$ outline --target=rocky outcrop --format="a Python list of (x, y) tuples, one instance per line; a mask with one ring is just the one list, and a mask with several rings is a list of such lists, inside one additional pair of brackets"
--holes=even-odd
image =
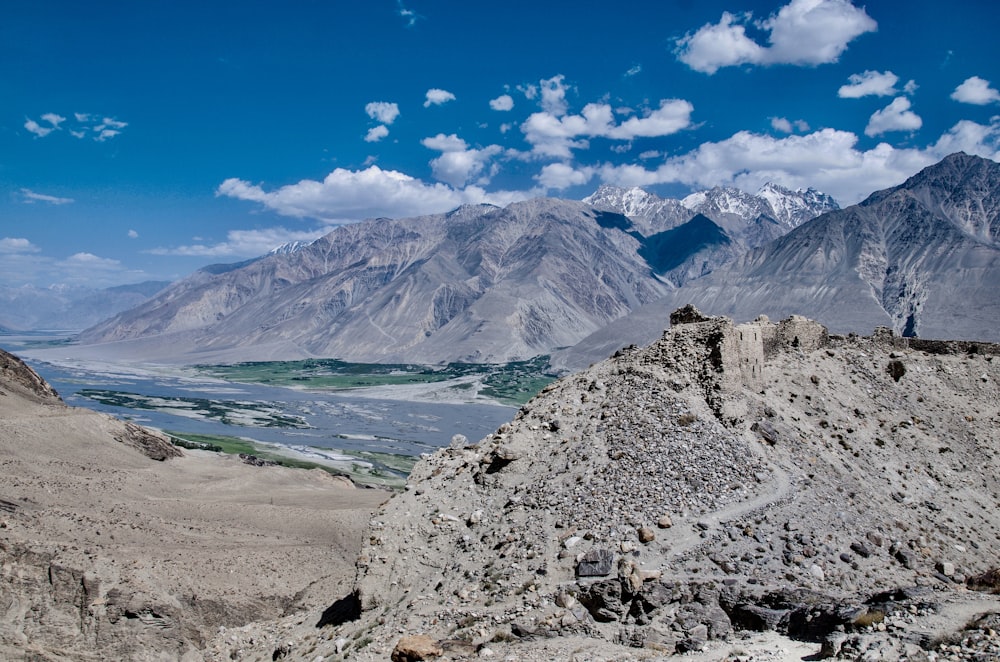
[(59, 395), (48, 383), (18, 357), (0, 349), (0, 394), (3, 394), (3, 387), (10, 388), (15, 388), (36, 398), (43, 400), (61, 402)]
[[(548, 387), (496, 433), (476, 444), (443, 449), (417, 465), (406, 490), (376, 512), (358, 564), (359, 620), (338, 627), (368, 632), (372, 642), (354, 659), (375, 659), (391, 650), (398, 632), (421, 632), (440, 641), (458, 639), (529, 658), (563, 639), (620, 647), (612, 659), (625, 659), (631, 646), (667, 653), (700, 650), (739, 631), (774, 630), (836, 655), (889, 657), (937, 645), (917, 635), (922, 618), (967, 612), (949, 605), (969, 599), (984, 611), (998, 608), (996, 601), (963, 593), (965, 580), (996, 566), (993, 551), (1000, 542), (998, 452), (994, 430), (1000, 419), (1000, 360), (985, 347), (974, 353), (925, 353), (885, 329), (871, 338), (832, 336), (820, 324), (796, 316), (773, 324), (765, 317), (744, 325), (686, 310), (662, 338), (647, 348), (622, 350), (615, 357)], [(906, 365), (898, 381), (885, 370), (892, 360)]]

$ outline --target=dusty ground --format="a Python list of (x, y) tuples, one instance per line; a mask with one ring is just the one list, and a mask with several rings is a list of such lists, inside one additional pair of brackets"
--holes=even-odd
[(235, 457), (188, 450), (184, 456), (158, 462), (114, 439), (122, 436), (124, 424), (101, 414), (69, 407), (6, 379), (0, 385), (0, 656), (4, 660), (202, 659), (207, 640), (223, 628), (298, 613), (317, 613), (349, 590), (361, 537), (371, 511), (388, 496), (383, 491), (359, 489), (324, 472), (248, 466)]

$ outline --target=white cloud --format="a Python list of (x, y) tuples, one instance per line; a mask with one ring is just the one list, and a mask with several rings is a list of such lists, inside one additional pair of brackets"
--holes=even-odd
[(690, 126), (690, 117), (694, 107), (686, 100), (666, 99), (660, 101), (660, 107), (643, 117), (631, 117), (616, 126), (611, 106), (601, 103), (592, 103), (585, 106), (580, 114), (559, 116), (551, 112), (534, 113), (520, 126), (525, 138), (532, 146), (532, 153), (536, 156), (570, 158), (572, 149), (588, 148), (589, 142), (580, 138), (603, 137), (618, 140), (629, 140), (639, 137), (650, 137), (670, 135)]
[(771, 117), (771, 127), (777, 131), (784, 133), (793, 133), (793, 128), (792, 123), (788, 119), (781, 117)]
[[(860, 74), (853, 74), (849, 76), (849, 83), (839, 88), (838, 96), (842, 98), (859, 98), (870, 95), (881, 96), (886, 96), (897, 94), (895, 87), (899, 79), (895, 74), (890, 71), (880, 72), (868, 70)], [(916, 85), (911, 81), (906, 86)]]
[(560, 74), (548, 79), (541, 80), (539, 87), (541, 95), (540, 105), (544, 111), (557, 116), (562, 116), (568, 111), (568, 104), (565, 98), (568, 86), (564, 85), (564, 76)]
[(865, 9), (855, 7), (847, 0), (792, 0), (767, 19), (753, 23), (753, 27), (766, 32), (768, 45), (763, 46), (746, 34), (746, 28), (751, 18), (750, 14), (735, 15), (725, 11), (718, 24), (708, 24), (678, 40), (677, 57), (692, 69), (713, 75), (719, 68), (744, 64), (766, 65), (773, 64), (817, 65), (836, 61), (851, 41), (862, 34), (876, 30), (878, 24), (866, 14)]
[(690, 152), (667, 159), (654, 170), (633, 164), (618, 165), (606, 164), (595, 169), (602, 182), (625, 186), (645, 186), (667, 183), (681, 183), (698, 189), (729, 184), (752, 192), (770, 180), (792, 188), (812, 186), (833, 196), (843, 205), (856, 203), (874, 191), (897, 185), (922, 168), (935, 163), (948, 154), (961, 151), (997, 160), (1000, 156), (1000, 116), (987, 125), (966, 121), (959, 122), (932, 145), (925, 148), (898, 148), (882, 143), (867, 151), (857, 150), (858, 137), (853, 133), (831, 129), (822, 129), (806, 135), (792, 135), (779, 138), (742, 131), (720, 142), (706, 142)]
[(544, 188), (561, 190), (576, 185), (586, 184), (593, 176), (594, 172), (592, 168), (586, 168), (575, 169), (568, 164), (560, 163), (553, 163), (545, 166), (535, 178)]
[(121, 263), (117, 260), (109, 258), (103, 258), (88, 252), (79, 252), (72, 255), (63, 262), (63, 265), (68, 266), (81, 267), (105, 270), (117, 270), (121, 268)]
[[(98, 142), (104, 142), (121, 134), (121, 130), (128, 126), (127, 122), (120, 121), (109, 117), (105, 117), (97, 124), (89, 127), (92, 132), (95, 133), (94, 140)], [(75, 132), (73, 135), (77, 135)]]
[(806, 121), (800, 119), (791, 121), (783, 117), (771, 117), (771, 128), (782, 133), (792, 133), (796, 131), (803, 133), (809, 131), (810, 127)]
[(397, 0), (398, 11), (398, 15), (406, 21), (406, 27), (411, 28), (415, 26), (416, 22), (424, 17), (412, 10), (407, 8), (403, 5), (402, 0)]
[(990, 86), (990, 82), (977, 76), (974, 76), (967, 79), (956, 88), (950, 96), (954, 100), (964, 103), (979, 105), (985, 105), (1000, 102), (1000, 92)]
[[(441, 156), (433, 159), (430, 163), (435, 178), (460, 189), (471, 180), (481, 175), (491, 160), (503, 151), (499, 145), (491, 145), (481, 149), (469, 148), (466, 142), (454, 134), (447, 135), (439, 134), (433, 137), (422, 139), (421, 144), (428, 148), (442, 152)], [(488, 175), (476, 183), (483, 184), (488, 182)]]
[(27, 188), (22, 188), (20, 192), (22, 196), (22, 201), (27, 204), (31, 204), (37, 202), (43, 202), (55, 205), (61, 205), (73, 203), (75, 199), (60, 197), (37, 193)]
[(395, 120), (399, 116), (400, 112), (397, 104), (392, 102), (371, 102), (365, 105), (365, 111), (370, 118), (387, 125), (391, 125)]
[(505, 94), (489, 101), (490, 108), (497, 111), (508, 111), (512, 110), (514, 103), (513, 99), (509, 94)]
[(376, 166), (371, 166), (364, 170), (356, 171), (337, 168), (322, 181), (305, 180), (270, 191), (236, 178), (226, 179), (218, 188), (215, 194), (258, 203), (271, 210), (283, 215), (295, 217), (308, 217), (337, 222), (345, 222), (377, 217), (402, 217), (445, 212), (464, 204), (490, 203), (501, 204), (530, 197), (537, 192), (496, 191), (488, 194), (481, 187), (471, 186), (459, 190), (442, 183), (428, 184), (398, 171), (383, 170)]
[[(81, 113), (72, 114), (77, 125), (68, 127), (69, 134), (77, 138), (82, 138), (93, 134), (94, 141), (103, 142), (120, 134), (122, 129), (128, 126), (128, 123), (109, 117), (104, 117), (99, 121), (95, 120), (93, 114)], [(46, 113), (41, 116), (42, 124), (30, 118), (26, 118), (24, 126), (27, 130), (38, 137), (45, 137), (54, 131), (59, 130), (62, 123), (68, 119), (56, 113)]]
[(135, 239), (139, 237), (139, 233), (133, 229), (129, 229), (127, 233), (128, 238)]
[(643, 117), (632, 117), (622, 122), (619, 126), (611, 128), (606, 136), (614, 139), (629, 140), (639, 137), (655, 137), (673, 134), (689, 126), (693, 105), (686, 100), (674, 99), (662, 99), (660, 103), (660, 107)]
[(41, 119), (47, 122), (53, 126), (51, 127), (58, 129), (60, 123), (64, 122), (66, 118), (55, 113), (46, 113), (41, 116)]
[(364, 139), (367, 142), (377, 142), (386, 137), (390, 133), (387, 127), (383, 125), (379, 125), (370, 129), (369, 129)]
[(37, 122), (27, 117), (24, 126), (29, 132), (39, 137), (44, 137), (56, 129), (54, 127), (46, 127), (42, 126)]
[(628, 69), (625, 74), (626, 77), (632, 77), (642, 72), (642, 66), (637, 64)]
[(720, 22), (714, 25), (708, 23), (693, 34), (689, 34), (679, 40), (677, 54), (678, 58), (694, 70), (710, 74), (714, 74), (719, 68), (749, 63), (759, 63), (763, 61), (764, 48), (759, 45), (747, 36), (745, 26), (737, 22), (742, 19), (728, 12), (723, 12)]
[(0, 254), (25, 253), (36, 253), (41, 250), (33, 244), (27, 239), (23, 238), (4, 237), (0, 239)]
[(335, 226), (326, 225), (315, 229), (306, 231), (289, 230), (283, 227), (276, 227), (248, 230), (229, 230), (225, 241), (212, 244), (200, 243), (176, 247), (150, 249), (148, 253), (158, 255), (192, 256), (199, 257), (256, 257), (266, 254), (275, 248), (290, 242), (310, 242), (329, 233)]
[(873, 113), (865, 130), (865, 134), (871, 137), (892, 131), (916, 131), (922, 127), (922, 119), (910, 110), (911, 104), (907, 97), (897, 97), (886, 107)]
[(432, 105), (440, 105), (456, 99), (454, 94), (446, 90), (435, 88), (427, 90), (424, 105), (425, 108), (430, 107)]
[(647, 159), (657, 158), (663, 155), (661, 151), (655, 150), (647, 150), (639, 154), (639, 158), (643, 160), (649, 160)]

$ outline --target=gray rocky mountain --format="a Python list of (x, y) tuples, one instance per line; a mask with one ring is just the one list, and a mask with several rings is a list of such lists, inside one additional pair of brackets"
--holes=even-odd
[[(677, 652), (696, 660), (794, 660), (833, 657), (851, 660), (996, 659), (1000, 651), (1000, 558), (1000, 455), (995, 432), (1000, 420), (1000, 345), (900, 338), (884, 327), (871, 337), (831, 336), (822, 325), (795, 315), (776, 324), (764, 319), (741, 325), (688, 308), (674, 313), (670, 330), (647, 348), (629, 350), (549, 386), (509, 422), (476, 444), (460, 440), (417, 463), (406, 489), (375, 511), (359, 560), (354, 591), (332, 605), (320, 632), (288, 621), (246, 631), (234, 641), (216, 641), (218, 658), (239, 647), (246, 659), (265, 660), (278, 653), (267, 642), (281, 642), (287, 659), (440, 659), (595, 660), (663, 659)], [(757, 646), (766, 631), (789, 637), (763, 650)]]
[(806, 221), (839, 207), (832, 198), (812, 189), (794, 191), (769, 182), (754, 195), (731, 187), (718, 187), (689, 195), (681, 200), (661, 198), (636, 187), (626, 188), (604, 185), (583, 201), (598, 208), (626, 215), (658, 250), (665, 249), (670, 258), (653, 261), (660, 277), (677, 287), (705, 275), (730, 262), (748, 250), (770, 242)]
[(176, 284), (152, 300), (80, 335), (83, 343), (127, 342), (118, 346), (145, 358), (208, 359), (327, 356), (350, 360), (465, 361), (502, 361), (533, 356), (573, 343), (643, 304), (654, 300), (669, 290), (639, 253), (644, 241), (626, 217), (573, 201), (538, 199), (499, 208), (487, 205), (461, 207), (451, 213), (403, 220), (379, 219), (342, 227), (293, 253), (277, 253), (240, 265), (202, 270)]
[(872, 194), (862, 203), (821, 216), (700, 279), (694, 281), (601, 330), (557, 358), (561, 367), (580, 368), (628, 343), (647, 343), (658, 336), (667, 311), (690, 302), (713, 314), (725, 314), (743, 322), (761, 313), (778, 318), (798, 312), (819, 320), (838, 333), (867, 332), (882, 324), (903, 335), (1000, 341), (1000, 234), (1000, 163), (959, 153), (921, 171), (899, 186)]
[(44, 288), (32, 286), (12, 287), (0, 287), (0, 325), (23, 331), (45, 329), (78, 330), (83, 329), (143, 303), (170, 284), (166, 281), (147, 281), (139, 283), (98, 289), (84, 287), (54, 287)]

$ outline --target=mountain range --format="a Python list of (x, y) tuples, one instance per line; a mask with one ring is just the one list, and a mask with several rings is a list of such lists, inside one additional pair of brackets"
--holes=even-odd
[(134, 307), (147, 300), (171, 283), (167, 281), (146, 281), (139, 283), (99, 289), (84, 287), (54, 287), (44, 288), (32, 286), (12, 287), (0, 287), (0, 328), (11, 330), (79, 330), (89, 327), (118, 313)]
[(741, 321), (764, 313), (776, 318), (799, 313), (818, 319), (836, 332), (869, 332), (877, 325), (889, 326), (899, 334), (997, 340), (996, 320), (1000, 317), (997, 217), (1000, 165), (981, 158), (957, 153), (903, 182), (842, 211), (830, 197), (811, 189), (790, 190), (770, 183), (754, 194), (720, 186), (679, 200), (659, 197), (637, 188), (602, 187), (582, 202), (545, 198), (499, 206), (463, 206), (449, 213), (404, 219), (375, 219), (338, 228), (311, 244), (290, 246), (242, 264), (206, 267), (142, 304), (83, 332), (80, 343), (104, 344), (125, 357), (189, 362), (335, 357), (353, 361), (500, 362), (555, 352), (556, 367), (580, 368), (626, 344), (649, 342), (663, 332), (669, 311), (691, 302), (711, 314), (724, 314)]
[[(312, 244), (290, 247), (244, 263), (206, 267), (143, 304), (85, 331), (79, 339), (85, 343), (116, 343), (116, 350), (148, 358), (209, 361), (330, 356), (356, 361), (445, 361), (498, 362), (527, 358), (573, 344), (633, 310), (666, 295), (675, 285), (740, 255), (764, 226), (784, 227), (800, 218), (776, 213), (768, 200), (731, 189), (715, 189), (691, 207), (645, 195), (646, 213), (633, 219), (615, 210), (615, 200), (635, 199), (637, 192), (604, 187), (588, 202), (541, 198), (499, 207), (488, 205), (464, 206), (449, 213), (406, 219), (377, 219), (338, 228)], [(770, 187), (771, 198), (800, 211), (812, 204), (804, 193)], [(815, 215), (834, 203), (829, 198), (815, 196)], [(719, 224), (697, 210), (702, 209), (719, 219)]]

